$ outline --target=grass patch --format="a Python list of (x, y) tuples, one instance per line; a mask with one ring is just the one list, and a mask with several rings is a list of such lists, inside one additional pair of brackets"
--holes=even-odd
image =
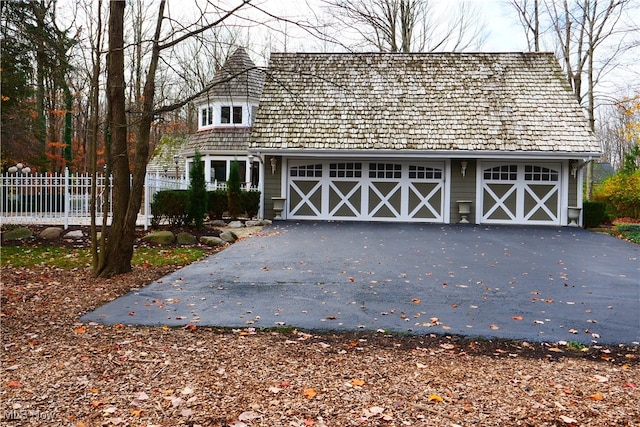
[(132, 261), (132, 265), (137, 266), (145, 265), (152, 266), (187, 265), (205, 257), (206, 255), (202, 249), (184, 247), (172, 248), (154, 248), (135, 248)]
[[(84, 268), (92, 264), (90, 249), (68, 249), (55, 246), (28, 247), (12, 246), (7, 246), (0, 249), (0, 263), (2, 267), (8, 266), (19, 267), (55, 267), (65, 269)], [(195, 248), (135, 248), (131, 265), (138, 266), (180, 266), (189, 264), (202, 258), (206, 255), (203, 250)]]

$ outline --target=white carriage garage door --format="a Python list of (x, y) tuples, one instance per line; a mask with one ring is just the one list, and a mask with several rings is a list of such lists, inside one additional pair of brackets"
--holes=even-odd
[(335, 220), (429, 222), (440, 223), (444, 222), (445, 170), (444, 162), (389, 162), (355, 161), (290, 161), (288, 166), (287, 195), (287, 219), (316, 219)]
[(483, 163), (481, 170), (481, 223), (560, 225), (561, 221), (560, 211), (561, 201), (561, 163), (534, 164), (518, 163)]

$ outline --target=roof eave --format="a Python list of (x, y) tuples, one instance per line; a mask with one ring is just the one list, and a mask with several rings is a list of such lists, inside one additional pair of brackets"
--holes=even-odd
[(325, 158), (329, 157), (338, 158), (378, 158), (391, 159), (420, 158), (424, 159), (439, 158), (455, 158), (460, 159), (469, 158), (484, 159), (488, 158), (523, 159), (592, 159), (600, 157), (601, 153), (588, 151), (581, 152), (565, 151), (510, 151), (488, 150), (484, 151), (472, 150), (352, 150), (328, 149), (281, 149), (250, 147), (248, 151), (255, 155), (283, 156), (295, 158)]

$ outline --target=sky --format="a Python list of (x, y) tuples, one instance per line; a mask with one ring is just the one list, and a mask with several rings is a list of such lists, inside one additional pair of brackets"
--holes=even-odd
[[(485, 52), (518, 52), (529, 51), (524, 31), (512, 6), (508, 0), (432, 0), (437, 7), (444, 8), (446, 12), (454, 13), (457, 9), (457, 2), (466, 1), (476, 8), (478, 21), (483, 23), (486, 39), (483, 45), (478, 49), (468, 49)], [(603, 77), (600, 88), (608, 93), (628, 93), (637, 91), (640, 74), (640, 67), (633, 57), (633, 53), (629, 53), (623, 60), (624, 64), (614, 69), (609, 69), (608, 74)], [(323, 0), (253, 0), (277, 16), (283, 16), (290, 17), (293, 21), (306, 18), (314, 14), (321, 15)], [(307, 34), (300, 33), (296, 38), (294, 26), (288, 24), (287, 29), (288, 34), (287, 51), (298, 52), (321, 52), (323, 47), (322, 43)], [(270, 51), (284, 51), (283, 31), (272, 31), (270, 35), (261, 32), (267, 31), (263, 28), (252, 30), (256, 40), (270, 39)], [(630, 16), (626, 19), (640, 23), (640, 0), (634, 0), (638, 3), (631, 13), (639, 16), (635, 17)], [(543, 38), (541, 50), (546, 51), (554, 51), (554, 46), (546, 44)], [(605, 46), (599, 46), (599, 52), (604, 52)], [(255, 58), (256, 63), (260, 63), (260, 58)], [(276, 27), (282, 23), (274, 23)]]
[[(475, 7), (478, 13), (478, 20), (483, 23), (487, 39), (480, 50), (490, 52), (510, 52), (527, 50), (527, 43), (522, 30), (507, 0), (466, 0)], [(271, 35), (265, 28), (251, 28), (251, 35), (254, 41), (269, 43), (274, 51), (284, 51), (283, 31), (287, 32), (287, 51), (316, 52), (322, 50), (322, 43), (308, 34), (296, 29), (294, 25), (273, 22), (269, 25), (280, 28), (280, 31), (271, 31)], [(256, 4), (276, 16), (289, 18), (293, 21), (306, 20), (313, 16), (323, 16), (323, 0), (257, 0)], [(186, 13), (190, 10), (194, 13), (193, 3), (188, 1), (170, 2), (171, 13)], [(457, 3), (464, 0), (433, 0), (433, 4), (437, 7), (452, 12), (457, 10)]]
[[(487, 52), (520, 52), (528, 50), (527, 41), (516, 14), (508, 0), (431, 0), (433, 5), (453, 14), (457, 9), (457, 4), (464, 1), (470, 3), (476, 9), (478, 21), (482, 23), (486, 39), (481, 47), (473, 50)], [(293, 24), (286, 24), (275, 19), (266, 19), (264, 14), (252, 16), (257, 21), (266, 21), (273, 30), (269, 31), (265, 25), (253, 25), (249, 28), (246, 21), (242, 23), (244, 27), (243, 37), (249, 37), (249, 53), (257, 65), (267, 65), (268, 57), (271, 51), (281, 52), (285, 50), (292, 52), (336, 52), (344, 49), (327, 44), (298, 28)], [(275, 17), (285, 17), (293, 21), (309, 20), (314, 22), (314, 16), (323, 19), (325, 0), (252, 0), (253, 3), (268, 11)], [(638, 88), (640, 84), (640, 67), (633, 57), (626, 60), (625, 69), (619, 68), (606, 77), (607, 83), (606, 92), (624, 92), (629, 93), (632, 87)], [(181, 23), (195, 23), (194, 16), (200, 16), (196, 4), (217, 4), (238, 5), (240, 0), (169, 0), (167, 8), (172, 18)], [(150, 17), (154, 16), (156, 0), (133, 0), (140, 1), (151, 8)], [(638, 4), (633, 13), (640, 14), (640, 0), (633, 0)], [(553, 51), (553, 46), (542, 45), (542, 50)], [(151, 18), (146, 23), (150, 28), (156, 22)], [(345, 39), (346, 35), (344, 30), (338, 37)], [(634, 21), (640, 23), (640, 15)], [(329, 21), (328, 14), (323, 20)], [(69, 11), (75, 9), (67, 7)]]

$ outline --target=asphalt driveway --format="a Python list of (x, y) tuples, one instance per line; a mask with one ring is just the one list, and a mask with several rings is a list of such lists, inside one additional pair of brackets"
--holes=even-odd
[(562, 340), (589, 343), (638, 345), (640, 341), (640, 246), (605, 235), (568, 227), (495, 226), (311, 222), (307, 223), (282, 223), (264, 228), (262, 234), (238, 242), (218, 254), (186, 267), (83, 316), (82, 321), (108, 324), (157, 325), (179, 326), (191, 324), (239, 328), (246, 327), (265, 328), (283, 326), (314, 330), (381, 330), (415, 334), (453, 334), (553, 342)]

